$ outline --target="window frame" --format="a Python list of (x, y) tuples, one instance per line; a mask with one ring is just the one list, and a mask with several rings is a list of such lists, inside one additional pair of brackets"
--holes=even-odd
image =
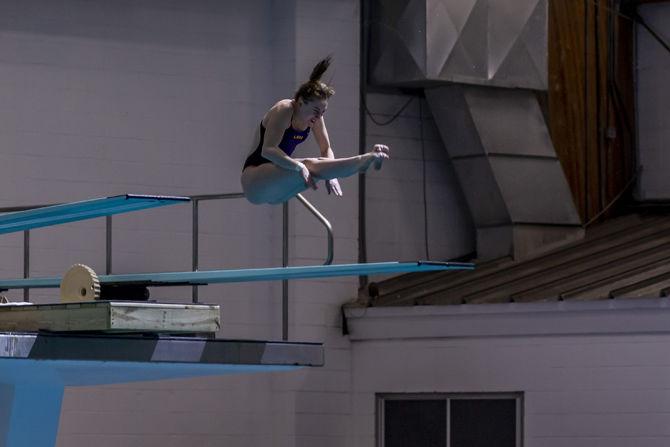
[(524, 392), (465, 392), (443, 393), (428, 393), (378, 393), (375, 395), (376, 401), (376, 427), (375, 431), (376, 443), (376, 447), (385, 447), (384, 437), (385, 431), (385, 402), (389, 400), (446, 400), (446, 419), (445, 424), (447, 445), (444, 447), (451, 447), (450, 428), (451, 402), (454, 400), (515, 400), (516, 414), (516, 447), (523, 447), (523, 436)]

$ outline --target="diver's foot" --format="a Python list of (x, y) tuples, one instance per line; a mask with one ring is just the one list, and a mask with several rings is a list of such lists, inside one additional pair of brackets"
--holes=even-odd
[(371, 153), (374, 155), (374, 166), (375, 170), (381, 169), (382, 165), (385, 160), (390, 158), (389, 154), (390, 152), (389, 148), (385, 145), (379, 144), (375, 144)]

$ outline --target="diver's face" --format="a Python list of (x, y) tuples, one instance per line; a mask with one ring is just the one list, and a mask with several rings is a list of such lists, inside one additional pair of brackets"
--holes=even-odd
[(307, 102), (302, 99), (298, 99), (298, 117), (300, 121), (311, 127), (315, 124), (317, 120), (323, 116), (327, 109), (328, 102), (324, 99), (315, 99)]

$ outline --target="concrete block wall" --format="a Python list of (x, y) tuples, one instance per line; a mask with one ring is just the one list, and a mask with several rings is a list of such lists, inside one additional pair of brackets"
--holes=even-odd
[[(54, 203), (122, 193), (194, 194), (239, 191), (239, 172), (252, 130), (249, 124), (260, 116), (272, 98), (266, 63), (271, 52), (267, 2), (247, 2), (228, 6), (204, 0), (192, 3), (147, 1), (114, 3), (65, 1), (55, 7), (49, 2), (36, 0), (23, 3), (2, 2), (0, 52), (0, 144), (7, 168), (2, 177), (1, 205)], [(190, 211), (186, 205), (114, 218), (114, 272), (190, 269)], [(33, 232), (31, 240), (32, 276), (60, 274), (74, 262), (85, 262), (100, 271), (104, 269), (104, 223), (103, 219)], [(219, 227), (213, 231), (221, 238), (212, 242), (203, 231), (203, 258), (219, 265), (271, 265), (280, 254), (267, 249), (252, 250), (226, 249), (241, 236), (236, 228)], [(249, 233), (270, 234), (277, 215), (273, 208), (250, 209), (241, 200), (220, 205), (226, 220), (235, 215), (250, 217)], [(3, 257), (0, 273), (6, 276), (20, 275), (21, 259)], [(0, 243), (16, 253), (21, 240), (11, 236)], [(182, 299), (186, 291), (161, 291), (168, 298)], [(36, 292), (31, 297), (35, 302), (48, 298)]]
[[(7, 168), (0, 177), (0, 206), (54, 203), (127, 193), (191, 195), (240, 191), (239, 174), (255, 126), (274, 101), (290, 96), (320, 58), (332, 53), (335, 66), (325, 77), (338, 90), (329, 105), (326, 121), (336, 157), (358, 155), (359, 2), (352, 0), (228, 1), (198, 0), (92, 2), (31, 0), (23, 2), (0, 2), (0, 156)], [(78, 447), (92, 445), (159, 446), (196, 445), (349, 446), (353, 437), (351, 386), (351, 349), (347, 338), (342, 335), (340, 305), (357, 296), (358, 278), (339, 278), (291, 283), (289, 340), (325, 343), (326, 367), (292, 372), (69, 389), (65, 392), (57, 446)], [(370, 133), (391, 145), (394, 159), (382, 171), (369, 173), (369, 228), (380, 227), (373, 238), (368, 234), (370, 261), (425, 258), (413, 245), (424, 246), (416, 194), (420, 169), (416, 131), (421, 128), (415, 104), (394, 127)], [(281, 264), (281, 206), (251, 206), (243, 200), (201, 203), (200, 230), (200, 268), (266, 267)], [(191, 269), (191, 208), (185, 205), (114, 217), (112, 270), (116, 273)], [(200, 302), (222, 304), (223, 327), (218, 337), (273, 340), (281, 338), (281, 286), (273, 283), (200, 287)], [(462, 201), (453, 191), (453, 176), (434, 165), (445, 161), (429, 118), (423, 120), (429, 180), (431, 259), (459, 256), (472, 250)], [(83, 262), (104, 273), (104, 219), (33, 231), (31, 235), (31, 276), (60, 275), (74, 262)], [(343, 179), (344, 198), (329, 197), (323, 189), (305, 194), (330, 220), (335, 230), (335, 262), (357, 262), (358, 179)], [(324, 230), (298, 202), (290, 203), (290, 265), (323, 263), (326, 244)], [(0, 276), (22, 276), (22, 234), (0, 237)], [(190, 301), (190, 287), (152, 290), (152, 298), (175, 302)], [(385, 114), (398, 97), (370, 101), (375, 114)], [(57, 299), (53, 291), (31, 291), (31, 302), (51, 302)], [(300, 147), (298, 157), (318, 154), (316, 146), (312, 140)], [(393, 181), (411, 185), (411, 191), (395, 187)], [(402, 126), (415, 126), (409, 139)], [(11, 299), (22, 300), (22, 293), (12, 292)]]
[[(267, 109), (277, 100), (291, 96), (319, 58), (333, 53), (335, 64), (327, 79), (338, 89), (325, 118), (337, 157), (358, 154), (358, 2), (352, 0), (326, 1), (271, 1), (154, 0), (103, 2), (29, 0), (25, 2), (0, 2), (0, 155), (6, 168), (1, 177), (0, 206), (54, 203), (125, 193), (189, 195), (240, 191), (239, 174), (254, 129)], [(356, 296), (357, 278), (296, 282), (290, 286), (290, 340), (325, 342), (327, 366), (319, 370), (68, 389), (65, 393), (57, 446), (174, 446), (183, 444), (242, 446), (348, 445), (350, 362), (348, 341), (341, 334), (340, 304)], [(281, 264), (281, 206), (251, 206), (243, 200), (201, 203), (200, 234), (200, 268), (267, 267)], [(191, 210), (188, 205), (114, 217), (113, 268), (114, 273), (191, 269)], [(218, 337), (273, 340), (281, 338), (281, 287), (277, 283), (201, 287), (200, 301), (222, 304), (223, 327)], [(104, 219), (33, 231), (31, 238), (31, 276), (60, 275), (74, 262), (83, 262), (104, 273)], [(357, 261), (357, 180), (343, 180), (344, 199), (329, 198), (323, 189), (307, 195), (335, 226), (336, 262)], [(291, 203), (290, 264), (319, 264), (325, 256), (325, 232), (299, 204)], [(22, 276), (22, 234), (1, 237), (0, 276)], [(190, 287), (152, 290), (152, 298), (176, 302), (190, 301)], [(31, 302), (56, 301), (53, 291), (32, 291)], [(300, 154), (317, 154), (313, 141)], [(12, 293), (11, 298), (21, 300), (22, 293)]]
[[(425, 99), (402, 94), (384, 93), (370, 93), (367, 97), (366, 137), (370, 148), (375, 143), (385, 143), (391, 148), (391, 159), (380, 172), (371, 171), (366, 180), (366, 189), (368, 261), (435, 259), (447, 260), (475, 252), (475, 234), (471, 216), (451, 162)], [(425, 244), (426, 226), (424, 200), (427, 207), (427, 229), (428, 251)], [(395, 120), (389, 121), (409, 101), (411, 101)], [(426, 189), (424, 198), (424, 180)]]
[[(290, 315), (289, 337), (293, 340), (324, 341), (326, 367), (301, 371), (284, 381), (277, 381), (276, 385), (280, 390), (294, 393), (294, 423), (290, 428), (294, 437), (291, 446), (302, 447), (318, 445), (329, 447), (346, 446), (350, 444), (350, 346), (347, 338), (342, 335), (340, 306), (357, 296), (358, 277), (348, 277), (308, 281), (296, 281), (289, 285)], [(295, 2), (295, 23), (296, 82), (303, 82), (317, 61), (329, 54), (333, 55), (333, 65), (323, 79), (334, 86), (336, 93), (329, 102), (325, 120), (335, 157), (357, 156), (359, 141), (358, 119), (359, 107), (359, 2), (351, 0), (300, 0)], [(354, 176), (340, 181), (345, 196), (338, 198), (327, 195), (323, 185), (316, 191), (307, 191), (305, 195), (332, 223), (335, 239), (335, 263), (358, 262), (358, 179)], [(319, 264), (324, 262), (326, 254), (325, 230), (299, 202), (290, 203), (292, 240), (290, 249), (292, 265)], [(319, 153), (315, 140), (311, 139), (299, 147), (298, 156), (313, 156)]]
[(668, 386), (670, 352), (668, 335), (640, 335), (613, 336), (563, 336), (401, 340), (357, 342), (353, 344), (353, 373), (354, 441), (351, 445), (357, 447), (375, 447), (376, 408), (376, 393), (471, 393), (487, 392), (523, 393), (523, 445), (529, 447), (661, 447), (669, 444), (668, 416), (670, 397)]
[[(666, 50), (642, 26), (637, 25), (637, 109), (638, 143), (638, 162), (642, 169), (636, 192), (638, 199), (643, 201), (654, 200), (670, 200), (670, 179), (667, 174), (670, 169), (670, 120), (667, 115), (670, 110), (670, 89), (667, 84), (670, 73), (670, 59)], [(657, 3), (653, 4), (640, 5), (638, 9), (641, 16), (666, 42), (670, 41), (670, 4)]]

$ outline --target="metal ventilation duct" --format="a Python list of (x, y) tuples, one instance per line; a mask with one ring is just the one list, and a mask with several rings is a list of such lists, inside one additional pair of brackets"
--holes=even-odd
[(547, 0), (371, 0), (370, 67), (371, 82), (379, 85), (410, 86), (425, 86), (432, 81), (443, 81), (492, 86), (515, 87), (542, 90), (547, 90)]
[(579, 216), (574, 206), (570, 190), (549, 136), (535, 93), (530, 91), (458, 85), (425, 89), (427, 100), (460, 183), (477, 229), (477, 251), (480, 258), (487, 259), (510, 255), (518, 260), (541, 250), (581, 238), (583, 234)]

